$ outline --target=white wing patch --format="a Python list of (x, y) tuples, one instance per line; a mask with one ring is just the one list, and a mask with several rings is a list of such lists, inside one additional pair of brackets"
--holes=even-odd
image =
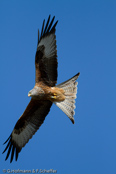
[(41, 46), (44, 45), (45, 49), (45, 53), (44, 51), (45, 55), (45, 57), (48, 58), (50, 58), (56, 54), (56, 38), (54, 33), (51, 34), (41, 39), (40, 44), (39, 42), (38, 49), (40, 45)]
[(27, 125), (26, 126), (20, 133), (20, 134), (15, 133), (15, 129), (13, 130), (12, 135), (12, 140), (21, 148), (25, 146), (25, 145), (29, 140), (35, 133), (37, 130), (36, 125), (35, 127), (34, 123), (32, 127), (32, 123), (30, 123)]

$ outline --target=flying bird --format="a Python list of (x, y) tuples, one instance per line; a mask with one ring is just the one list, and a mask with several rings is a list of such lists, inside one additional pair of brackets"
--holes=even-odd
[(32, 137), (40, 127), (44, 121), (45, 118), (49, 112), (51, 107), (53, 103), (57, 105), (69, 118), (72, 122), (74, 124), (74, 117), (75, 102), (77, 90), (77, 85), (78, 83), (76, 81), (80, 74), (81, 73), (78, 73), (74, 76), (68, 80), (60, 84), (56, 85), (57, 81), (57, 64), (58, 66), (57, 60), (56, 37), (55, 33), (58, 20), (54, 23), (55, 15), (50, 21), (50, 14), (49, 16), (45, 26), (45, 20), (44, 18), (42, 27), (41, 31), (41, 35), (38, 29), (38, 38), (37, 49), (35, 57), (35, 71), (36, 69), (35, 85), (33, 89), (29, 91), (28, 96), (32, 98), (31, 99), (23, 114), (21, 116), (17, 122), (11, 134), (4, 144), (8, 143), (7, 144), (6, 147), (3, 152), (7, 151), (7, 154), (5, 159), (6, 161), (11, 153), (10, 161), (11, 163), (15, 155), (15, 160), (17, 161), (19, 153), (21, 150)]

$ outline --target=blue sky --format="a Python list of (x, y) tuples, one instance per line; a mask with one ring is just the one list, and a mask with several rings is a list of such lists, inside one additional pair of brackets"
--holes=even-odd
[[(1, 110), (1, 114), (0, 129), (1, 133), (0, 154), (0, 168), (1, 174), (3, 169), (23, 169), (27, 170), (38, 169), (55, 169), (60, 174), (69, 173), (80, 174), (112, 174), (116, 173), (116, 76), (116, 4), (116, 0), (99, 0), (95, 1), (87, 0), (56, 1), (52, 0), (47, 1), (43, 0), (30, 0), (26, 1), (20, 0), (1, 0), (0, 3), (0, 77), (1, 82), (0, 84), (1, 98), (0, 102)], [(33, 88), (35, 81), (35, 71), (34, 62), (37, 43), (37, 30), (41, 28), (44, 17), (47, 20), (49, 14), (56, 16), (55, 20), (59, 20), (56, 31), (58, 58), (58, 83), (63, 82), (80, 71), (81, 74), (78, 80), (78, 94), (76, 104), (75, 124), (73, 125), (61, 110), (54, 105), (51, 110), (44, 123), (39, 130), (22, 150), (20, 154), (17, 162), (13, 161), (10, 165), (9, 159), (4, 161), (6, 154), (1, 154), (5, 147), (3, 143), (8, 137), (12, 131), (16, 122), (25, 109), (30, 99), (27, 95), (29, 90)]]

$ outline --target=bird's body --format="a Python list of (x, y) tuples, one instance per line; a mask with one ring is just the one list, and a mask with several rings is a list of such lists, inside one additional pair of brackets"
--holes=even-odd
[[(35, 84), (35, 86), (30, 92), (29, 90), (28, 96), (31, 97), (36, 100), (46, 100), (46, 99), (52, 102), (60, 102), (65, 100), (64, 90), (62, 88), (54, 87), (56, 86), (52, 87), (46, 86), (47, 85), (41, 83), (39, 84)], [(34, 95), (32, 94), (35, 93)]]
[(57, 58), (56, 41), (55, 28), (58, 22), (57, 20), (53, 26), (54, 19), (55, 17), (52, 18), (51, 23), (50, 20), (50, 16), (49, 16), (46, 24), (44, 27), (45, 21), (44, 19), (43, 23), (41, 33), (40, 35), (38, 30), (38, 42), (37, 49), (35, 57), (35, 66), (36, 72), (35, 85), (33, 89), (29, 91), (28, 96), (32, 98), (31, 99), (23, 114), (21, 116), (17, 122), (11, 134), (4, 144), (7, 143), (7, 145), (3, 152), (4, 153), (7, 149), (7, 155), (5, 160), (7, 160), (11, 151), (11, 157), (10, 162), (12, 162), (15, 153), (15, 157), (16, 161), (18, 159), (18, 155), (21, 150), (32, 137), (36, 132), (42, 124), (45, 118), (49, 112), (51, 107), (53, 103), (57, 105), (69, 118), (72, 122), (74, 124), (74, 117), (75, 102), (77, 90), (77, 85), (78, 83), (76, 81), (80, 73), (78, 73), (70, 79), (58, 85), (56, 85), (57, 79)]

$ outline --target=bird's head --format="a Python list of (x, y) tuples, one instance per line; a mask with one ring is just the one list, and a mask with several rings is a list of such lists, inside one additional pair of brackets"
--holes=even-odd
[(37, 95), (37, 90), (33, 88), (33, 89), (28, 92), (28, 97), (32, 97), (36, 95)]
[(28, 97), (34, 97), (35, 98), (43, 96), (44, 92), (42, 88), (37, 86), (36, 85), (33, 89), (28, 92)]

